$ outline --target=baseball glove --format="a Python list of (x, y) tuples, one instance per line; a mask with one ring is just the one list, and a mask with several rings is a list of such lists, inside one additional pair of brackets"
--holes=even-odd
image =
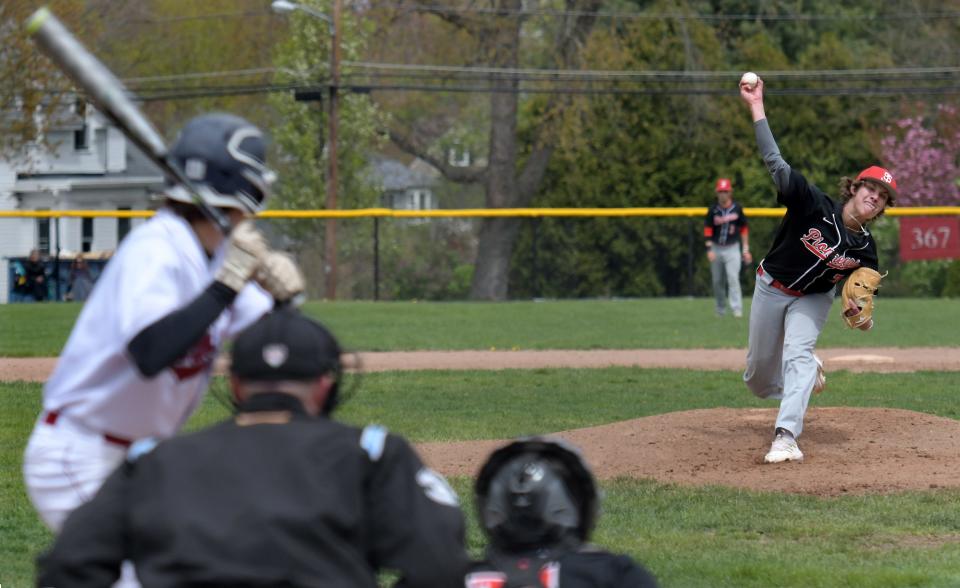
[[(847, 279), (842, 291), (842, 298), (845, 304), (841, 310), (843, 319), (849, 328), (860, 328), (869, 323), (872, 318), (874, 303), (873, 298), (877, 294), (883, 275), (873, 269), (862, 267), (854, 271)], [(849, 309), (845, 301), (853, 301), (860, 310), (856, 311)]]

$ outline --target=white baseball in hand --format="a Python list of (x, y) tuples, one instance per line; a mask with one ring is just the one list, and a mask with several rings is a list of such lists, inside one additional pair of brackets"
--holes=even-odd
[(757, 74), (753, 72), (747, 72), (742, 75), (740, 82), (741, 85), (745, 85), (750, 90), (754, 89), (758, 82), (759, 78)]

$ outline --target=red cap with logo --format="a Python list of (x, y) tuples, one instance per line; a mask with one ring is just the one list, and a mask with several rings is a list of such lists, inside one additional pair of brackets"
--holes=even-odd
[(727, 178), (719, 178), (716, 183), (715, 192), (727, 192), (732, 191), (732, 187), (731, 180)]
[(877, 166), (872, 166), (863, 170), (856, 178), (857, 181), (870, 181), (882, 185), (890, 191), (891, 200), (897, 196), (897, 183), (891, 172), (884, 168)]

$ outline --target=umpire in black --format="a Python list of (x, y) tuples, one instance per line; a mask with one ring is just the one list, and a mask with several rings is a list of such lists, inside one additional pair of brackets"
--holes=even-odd
[(105, 588), (118, 579), (121, 561), (132, 560), (142, 587), (269, 587), (343, 586), (376, 588), (379, 570), (396, 570), (399, 586), (462, 586), (467, 560), (464, 545), (464, 521), (456, 495), (441, 476), (426, 467), (406, 441), (376, 425), (361, 429), (336, 422), (329, 417), (337, 402), (342, 350), (333, 336), (322, 326), (290, 308), (270, 312), (235, 339), (230, 383), (239, 411), (232, 420), (154, 445), (142, 442), (133, 445), (127, 460), (105, 483), (94, 499), (72, 512), (51, 550), (39, 558), (38, 587)]

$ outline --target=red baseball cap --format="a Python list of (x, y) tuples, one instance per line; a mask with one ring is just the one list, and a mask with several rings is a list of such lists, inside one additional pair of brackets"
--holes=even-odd
[(897, 183), (891, 172), (883, 167), (875, 166), (871, 166), (860, 172), (856, 179), (858, 181), (869, 181), (880, 185), (886, 188), (889, 192), (891, 201), (896, 198), (898, 194), (897, 189)]
[(715, 192), (727, 192), (732, 191), (732, 185), (730, 179), (726, 178), (719, 178), (716, 183)]

